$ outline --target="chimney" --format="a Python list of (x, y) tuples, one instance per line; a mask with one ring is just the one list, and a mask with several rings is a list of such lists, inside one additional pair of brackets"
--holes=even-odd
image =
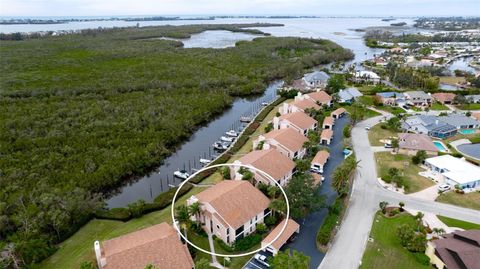
[(289, 107), (288, 103), (283, 103), (282, 109), (283, 110), (279, 113), (283, 115), (283, 114), (287, 114), (288, 112), (288, 105)]
[(100, 244), (100, 243), (98, 240), (94, 242), (94, 247), (97, 263), (99, 269), (101, 269), (106, 265), (106, 261), (102, 256)]
[(300, 91), (299, 93), (298, 91), (297, 96), (295, 96), (294, 101), (300, 101), (304, 99), (304, 97)]

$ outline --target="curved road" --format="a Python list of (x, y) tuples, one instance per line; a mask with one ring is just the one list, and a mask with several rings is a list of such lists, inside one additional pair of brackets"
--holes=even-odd
[(357, 160), (359, 160), (359, 167), (355, 179), (350, 200), (349, 206), (344, 217), (341, 227), (324, 259), (318, 268), (321, 269), (340, 268), (345, 269), (353, 269), (359, 267), (373, 221), (375, 212), (378, 210), (380, 201), (386, 201), (392, 204), (397, 204), (402, 200), (408, 209), (412, 209), (424, 212), (428, 212), (475, 223), (480, 223), (480, 211), (425, 200), (386, 190), (378, 184), (377, 179), (376, 165), (373, 152), (368, 139), (368, 134), (365, 128), (368, 125), (372, 126), (378, 123), (384, 116), (388, 117), (392, 115), (382, 112), (383, 116), (374, 117), (363, 121), (357, 124), (352, 130), (352, 141)]

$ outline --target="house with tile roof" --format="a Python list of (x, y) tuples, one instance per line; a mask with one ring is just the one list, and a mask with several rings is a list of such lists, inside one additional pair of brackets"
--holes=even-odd
[(144, 269), (148, 264), (164, 269), (190, 269), (194, 268), (194, 263), (186, 245), (180, 239), (179, 235), (175, 229), (167, 223), (165, 222), (159, 224), (101, 242), (95, 240), (94, 249), (99, 269)]
[(274, 129), (279, 129), (292, 128), (297, 131), (303, 135), (307, 135), (308, 131), (313, 130), (317, 130), (318, 124), (316, 120), (302, 112), (295, 112), (293, 113), (284, 114), (279, 117), (274, 117), (272, 121)]
[(231, 245), (237, 240), (255, 232), (257, 224), (264, 222), (264, 218), (270, 214), (270, 210), (268, 208), (270, 201), (263, 193), (249, 182), (245, 180), (225, 180), (216, 184), (197, 194), (191, 196), (187, 201), (188, 205), (198, 202), (201, 210), (197, 220), (195, 216), (191, 217), (201, 223), (202, 227), (208, 234), (215, 235), (227, 244)]
[(423, 150), (429, 155), (437, 155), (439, 150), (435, 145), (432, 140), (429, 136), (424, 134), (406, 133), (399, 133), (398, 135), (399, 149), (399, 153), (409, 155), (415, 155), (419, 151)]
[(260, 135), (258, 138), (253, 141), (253, 150), (260, 149), (275, 149), (284, 155), (291, 159), (302, 159), (306, 152), (306, 150), (303, 145), (309, 139), (292, 128), (286, 128), (282, 129), (273, 130), (265, 134)]
[(325, 150), (320, 150), (322, 151), (318, 151), (313, 159), (312, 158), (310, 170), (313, 172), (318, 173), (323, 173), (324, 166), (325, 166), (330, 156), (329, 152)]
[(445, 93), (441, 92), (443, 93), (436, 93), (432, 94), (432, 97), (438, 102), (442, 104), (453, 104), (456, 96), (454, 93)]
[(405, 102), (405, 98), (403, 94), (404, 93), (390, 92), (381, 92), (376, 94), (377, 97), (378, 95), (381, 101), (384, 105), (395, 106), (400, 106), (404, 104)]
[(322, 108), (314, 101), (310, 99), (300, 98), (302, 99), (297, 99), (292, 102), (288, 103), (285, 102), (279, 109), (279, 113), (282, 115), (290, 113), (300, 112), (304, 112), (309, 109), (311, 109), (318, 110)]
[[(282, 246), (286, 244), (289, 240), (291, 238), (296, 234), (300, 233), (300, 225), (292, 219), (284, 219), (261, 241), (261, 248), (275, 255), (279, 252)], [(282, 232), (282, 230), (285, 225), (285, 229)], [(275, 241), (275, 239), (279, 234), (279, 236)], [(286, 222), (286, 227), (285, 224)]]
[[(253, 176), (253, 182), (255, 185), (260, 182), (270, 185), (275, 184), (264, 175), (266, 173), (279, 183), (281, 186), (285, 186), (291, 179), (295, 171), (295, 163), (288, 157), (282, 154), (276, 149), (271, 148), (264, 150), (255, 150), (246, 154), (234, 162), (234, 164), (239, 164), (249, 166), (251, 166), (264, 172), (265, 173), (261, 173), (251, 169)], [(241, 180), (243, 176), (241, 166), (231, 167), (231, 179)]]
[(295, 100), (303, 100), (308, 99), (313, 101), (319, 105), (322, 106), (326, 106), (330, 107), (332, 104), (332, 98), (329, 94), (322, 90), (317, 90), (317, 91), (305, 94), (299, 93), (295, 98)]
[(423, 107), (427, 107), (431, 105), (433, 100), (433, 98), (428, 94), (423, 91), (408, 91), (403, 94), (406, 98), (408, 104), (415, 106)]
[(427, 247), (425, 253), (430, 259), (430, 263), (436, 268), (441, 269), (479, 269), (480, 253), (480, 230), (467, 230), (465, 231), (456, 231), (452, 233), (443, 235), (441, 238), (432, 240), (427, 243)]

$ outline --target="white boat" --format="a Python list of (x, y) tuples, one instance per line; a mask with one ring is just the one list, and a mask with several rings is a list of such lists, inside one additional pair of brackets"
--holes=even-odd
[(240, 121), (243, 122), (247, 123), (251, 121), (251, 118), (246, 116), (242, 116), (241, 118), (240, 116)]
[(200, 158), (199, 162), (205, 165), (210, 163), (211, 161), (212, 160), (201, 158)]
[(187, 172), (186, 170), (178, 170), (173, 173), (174, 177), (176, 177), (184, 180), (186, 179), (190, 176)]
[(214, 147), (214, 149), (221, 151), (223, 151), (227, 149), (228, 147), (228, 146), (219, 141), (215, 142), (212, 146)]
[(237, 137), (238, 135), (239, 134), (235, 131), (233, 130), (229, 130), (231, 131), (227, 131), (225, 134), (228, 136), (233, 137)]
[(261, 105), (263, 106), (267, 106), (270, 104), (267, 102), (262, 102)]
[(231, 137), (223, 136), (221, 136), (220, 140), (226, 142), (233, 142), (235, 138)]

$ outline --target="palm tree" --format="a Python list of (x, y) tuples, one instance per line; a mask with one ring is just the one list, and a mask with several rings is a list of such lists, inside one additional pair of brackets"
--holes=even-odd
[(433, 228), (432, 230), (434, 234), (437, 234), (435, 235), (440, 236), (444, 234), (445, 232), (446, 231), (442, 228)]
[(283, 215), (284, 213), (285, 215), (286, 208), (286, 204), (284, 200), (276, 199), (272, 201), (271, 201), (269, 205), (269, 209), (272, 211), (272, 215), (273, 217), (277, 216), (274, 214), (277, 212)]
[(200, 203), (198, 202), (196, 202), (192, 204), (188, 207), (189, 214), (192, 216), (196, 216), (195, 217), (197, 223), (199, 222), (199, 218), (198, 216), (201, 211)]
[(187, 236), (187, 226), (190, 221), (190, 217), (189, 208), (185, 205), (180, 205), (176, 207), (176, 209), (175, 216), (177, 221), (179, 222), (184, 231), (185, 236)]
[(269, 197), (273, 199), (276, 198), (277, 194), (278, 193), (280, 189), (276, 186), (272, 185), (268, 187), (267, 192)]

